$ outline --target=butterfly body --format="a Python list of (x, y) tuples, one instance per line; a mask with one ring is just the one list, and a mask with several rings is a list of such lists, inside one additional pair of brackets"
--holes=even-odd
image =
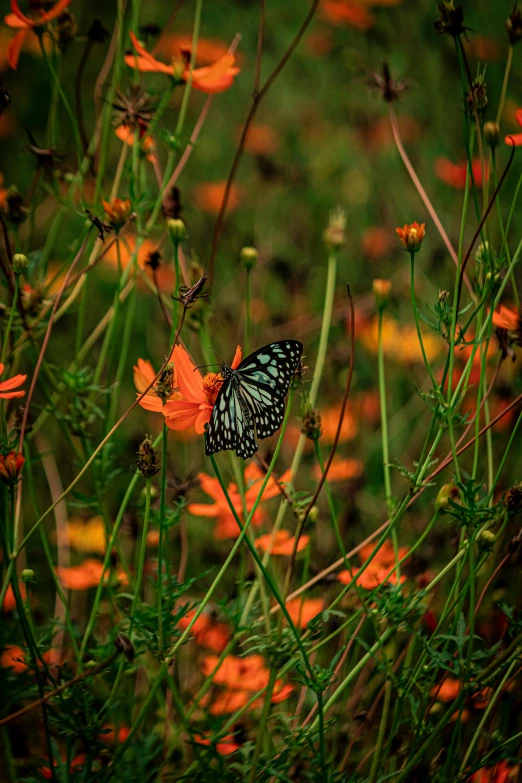
[(267, 345), (245, 358), (235, 370), (223, 364), (221, 370), (223, 383), (214, 406), (207, 435), (206, 456), (221, 450), (236, 450), (237, 455), (245, 459), (251, 457), (258, 449), (256, 438), (267, 438), (279, 429), (284, 417), (284, 402), (292, 377), (300, 362), (303, 347), (300, 342), (293, 340), (284, 340)]

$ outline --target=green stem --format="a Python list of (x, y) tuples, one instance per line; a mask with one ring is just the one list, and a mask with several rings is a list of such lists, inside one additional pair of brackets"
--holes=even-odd
[(15, 274), (15, 288), (12, 302), (3, 342), (0, 363), (5, 365), (5, 363), (9, 348), (9, 342), (10, 334), (16, 310), (17, 309), (16, 304), (19, 296), (20, 276), (19, 274)]

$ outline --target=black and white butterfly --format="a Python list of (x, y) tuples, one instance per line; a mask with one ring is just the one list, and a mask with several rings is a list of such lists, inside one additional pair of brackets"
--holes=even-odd
[(236, 450), (237, 455), (244, 459), (251, 457), (259, 449), (255, 438), (267, 438), (280, 429), (284, 416), (284, 401), (288, 391), (291, 379), (300, 362), (303, 346), (299, 341), (285, 340), (266, 345), (245, 358), (234, 371), (226, 365), (221, 365), (221, 373), (224, 379), (213, 409), (207, 435), (205, 451), (207, 456), (221, 450)]

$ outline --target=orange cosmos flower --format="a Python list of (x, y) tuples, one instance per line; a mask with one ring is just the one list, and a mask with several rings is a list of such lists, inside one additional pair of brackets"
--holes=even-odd
[[(445, 183), (457, 189), (464, 189), (466, 185), (466, 181), (468, 174), (468, 164), (466, 160), (456, 164), (446, 158), (440, 157), (435, 160), (434, 168), (436, 175)], [(476, 187), (482, 186), (482, 165), (479, 159), (472, 160), (472, 175)], [(485, 175), (487, 180), (489, 175), (487, 164), (484, 164)]]
[[(292, 555), (295, 539), (288, 530), (281, 530), (275, 533), (273, 546), (271, 547), (272, 534), (266, 534), (261, 536), (255, 540), (255, 546), (266, 552), (270, 550), (272, 555), (279, 555), (288, 556)], [(301, 535), (297, 548), (297, 552), (302, 551), (308, 545), (310, 538), (308, 535)]]
[[(226, 187), (226, 181), (212, 182), (202, 183), (194, 187), (193, 192), (194, 198), (197, 205), (202, 211), (214, 214), (220, 211)], [(229, 211), (237, 208), (241, 202), (245, 192), (238, 186), (232, 184), (229, 193), (227, 207)]]
[[(158, 53), (161, 57), (168, 58), (179, 57), (180, 54), (190, 56), (192, 49), (192, 34), (167, 34), (162, 35), (154, 47), (154, 52)], [(202, 38), (198, 38), (196, 52), (196, 62), (209, 65), (227, 54), (229, 50), (228, 45), (218, 40)]]
[(518, 774), (519, 766), (509, 766), (506, 761), (502, 760), (493, 767), (483, 768), (474, 773), (471, 778), (471, 783), (508, 783), (517, 780)]
[[(146, 125), (140, 123), (139, 131), (140, 145), (141, 149), (151, 163), (155, 163), (157, 159), (154, 153), (155, 149), (154, 141), (151, 137), (146, 135)], [(134, 144), (135, 138), (135, 134), (133, 129), (124, 125), (120, 125), (115, 130), (115, 135), (123, 142), (132, 147)]]
[(369, 226), (364, 232), (361, 239), (361, 249), (364, 255), (373, 260), (379, 259), (387, 255), (392, 249), (392, 236), (388, 228), (381, 226)]
[[(230, 755), (239, 749), (240, 745), (234, 741), (234, 735), (226, 735), (219, 740), (216, 744), (215, 747), (218, 753), (222, 755)], [(209, 738), (195, 736), (194, 738), (197, 743), (201, 745), (209, 746), (212, 744)]]
[[(363, 461), (356, 459), (346, 459), (334, 458), (327, 475), (327, 482), (335, 482), (344, 481), (360, 477), (363, 471)], [(316, 464), (313, 470), (314, 479), (320, 480), (322, 473), (320, 466)]]
[(374, 16), (360, 3), (349, 2), (346, 0), (322, 0), (320, 8), (323, 16), (326, 20), (335, 25), (348, 25), (360, 30), (366, 30), (371, 28), (374, 23)]
[(20, 9), (18, 4), (18, 0), (11, 0), (11, 7), (12, 13), (8, 14), (4, 19), (5, 23), (10, 27), (18, 30), (13, 37), (9, 45), (7, 55), (8, 62), (11, 68), (16, 70), (21, 49), (26, 37), (29, 32), (35, 32), (34, 27), (39, 27), (44, 25), (61, 15), (65, 8), (70, 4), (71, 0), (59, 0), (48, 12), (42, 12), (39, 18), (35, 20), (23, 14)]
[[(269, 681), (269, 670), (265, 667), (263, 657), (259, 655), (251, 655), (240, 658), (229, 654), (224, 660), (214, 676), (214, 683), (227, 688), (212, 703), (209, 709), (210, 714), (219, 715), (231, 713), (245, 706), (252, 694), (266, 687)], [(293, 690), (293, 685), (283, 685), (282, 680), (276, 680), (272, 699), (272, 703), (278, 703), (287, 698)], [(207, 677), (213, 672), (219, 661), (218, 655), (206, 656), (203, 662), (203, 672)], [(252, 705), (253, 709), (261, 704), (257, 700)]]
[[(14, 389), (24, 383), (27, 377), (27, 374), (19, 374), (7, 380), (0, 382), (0, 399), (6, 399), (23, 397), (26, 391), (22, 390), (14, 391)], [(0, 363), (0, 375), (3, 373), (5, 366), (4, 364)]]
[[(147, 410), (155, 412), (162, 412), (166, 400), (182, 400), (182, 395), (174, 391), (176, 387), (176, 375), (174, 369), (170, 375), (170, 383), (171, 393), (164, 398), (160, 396), (153, 386), (139, 402), (140, 406)], [(138, 396), (142, 394), (149, 385), (153, 382), (156, 377), (156, 373), (150, 361), (139, 358), (133, 368), (134, 374), (134, 382)], [(169, 377), (165, 371), (164, 375), (168, 381)], [(172, 354), (170, 360), (171, 362), (174, 354)], [(164, 392), (169, 392), (167, 387)]]
[[(0, 658), (0, 667), (5, 668), (11, 668), (16, 675), (23, 672), (28, 668), (27, 659), (27, 651), (16, 645), (7, 645), (4, 649)], [(52, 650), (47, 650), (42, 656), (45, 662), (50, 662), (52, 655)], [(38, 663), (41, 667), (41, 662)]]
[[(229, 88), (240, 69), (234, 66), (235, 56), (228, 52), (211, 65), (192, 70), (192, 86), (196, 89), (207, 94), (214, 94), (222, 92)], [(127, 65), (140, 71), (162, 73), (175, 77), (179, 74), (181, 80), (186, 81), (190, 73), (190, 69), (186, 67), (182, 53), (179, 58), (173, 58), (172, 65), (167, 65), (156, 59), (141, 45), (134, 34), (130, 31), (130, 36), (137, 55), (127, 55), (124, 59)]]
[[(198, 644), (219, 654), (226, 648), (231, 636), (229, 627), (224, 623), (214, 622), (208, 613), (202, 613), (191, 628), (191, 632), (195, 637)], [(193, 617), (196, 611), (195, 609), (190, 611), (179, 621), (178, 625), (183, 631), (187, 628)]]
[(244, 145), (245, 151), (255, 155), (273, 155), (278, 149), (280, 144), (278, 135), (272, 127), (267, 125), (251, 125), (248, 130)]
[[(174, 348), (172, 355), (175, 371), (175, 384), (179, 389), (181, 398), (167, 402), (164, 406), (162, 411), (168, 427), (173, 430), (184, 430), (193, 426), (197, 434), (203, 434), (206, 425), (210, 420), (213, 407), (222, 384), (222, 378), (220, 373), (208, 373), (203, 377), (199, 371), (192, 362), (186, 350), (177, 344)], [(231, 367), (233, 369), (237, 368), (241, 361), (242, 355), (241, 349), (238, 345)]]
[(419, 224), (416, 220), (411, 224), (405, 224), (402, 229), (401, 227), (396, 228), (396, 232), (404, 249), (409, 252), (412, 253), (418, 252), (425, 235), (425, 223)]
[(521, 315), (516, 308), (509, 308), (503, 305), (500, 305), (499, 310), (493, 312), (492, 321), (495, 326), (510, 331), (518, 331), (521, 326)]
[[(86, 559), (81, 565), (69, 567), (58, 566), (55, 570), (58, 577), (63, 587), (69, 590), (78, 591), (86, 590), (92, 587), (97, 587), (102, 577), (103, 569), (103, 565), (101, 561), (94, 559)], [(121, 584), (127, 584), (127, 579), (123, 570), (117, 572), (117, 578)], [(110, 572), (108, 570), (105, 574), (105, 580), (108, 580)]]
[(286, 601), (286, 608), (295, 626), (301, 629), (305, 628), (311, 620), (324, 610), (324, 599), (320, 598), (312, 599), (305, 599), (297, 598)]
[[(329, 444), (333, 443), (338, 425), (341, 409), (341, 404), (336, 404), (321, 412), (322, 439), (325, 444)], [(356, 436), (358, 428), (356, 419), (348, 404), (344, 417), (340, 435), (339, 442), (345, 442), (351, 440)]]
[[(395, 563), (395, 556), (392, 544), (387, 540), (378, 551), (374, 558), (364, 571), (357, 577), (358, 571), (354, 569), (351, 573), (348, 569), (341, 571), (338, 575), (338, 580), (343, 584), (349, 584), (353, 577), (356, 576), (356, 583), (361, 587), (365, 589), (372, 590), (384, 583), (397, 584), (397, 576), (394, 570), (390, 575)], [(359, 556), (362, 565), (370, 557), (374, 550), (374, 545), (371, 543), (360, 549)], [(405, 556), (408, 550), (407, 547), (399, 547), (398, 553), (399, 559)], [(401, 585), (406, 579), (405, 575), (401, 575)]]
[[(13, 612), (16, 608), (16, 602), (12, 586), (9, 585), (6, 592), (3, 603), (2, 608), (3, 612)], [(25, 584), (21, 583), (20, 582), (19, 587), (21, 597), (25, 599), (26, 593)]]
[(116, 733), (113, 725), (109, 724), (104, 724), (103, 727), (104, 731), (98, 735), (98, 739), (107, 745), (115, 745), (116, 743), (121, 744), (126, 740), (130, 733), (130, 727), (124, 726), (120, 726), (116, 735)]
[[(218, 524), (214, 534), (216, 539), (221, 540), (238, 537), (239, 531), (238, 525), (217, 479), (202, 473), (199, 476), (202, 490), (214, 500), (213, 504), (190, 503), (188, 507), (189, 512), (197, 516), (203, 516), (217, 519)], [(264, 474), (255, 464), (251, 463), (245, 470), (244, 475), (245, 481), (248, 485), (245, 494), (245, 502), (247, 509), (251, 508), (257, 497)], [(227, 489), (230, 499), (240, 518), (243, 522), (241, 497), (236, 484), (230, 483)], [(279, 488), (274, 479), (270, 478), (263, 494), (263, 501), (279, 495)], [(258, 526), (264, 521), (264, 513), (260, 504), (253, 515), (252, 524)], [(280, 479), (281, 482), (289, 482), (291, 478), (290, 471), (286, 471)]]
[[(516, 133), (514, 134), (509, 134), (505, 136), (505, 143), (511, 147), (514, 143), (515, 146), (522, 146), (522, 133)], [(518, 125), (522, 127), (522, 108), (519, 108), (515, 113), (515, 119)]]
[(446, 677), (443, 682), (438, 685), (435, 685), (430, 691), (430, 696), (435, 697), (437, 701), (446, 702), (454, 701), (460, 693), (461, 687), (461, 682), (458, 680), (450, 677)]

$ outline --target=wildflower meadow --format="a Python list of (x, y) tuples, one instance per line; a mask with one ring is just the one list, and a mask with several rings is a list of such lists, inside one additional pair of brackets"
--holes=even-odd
[(522, 3), (505, 0), (195, 0), (3, 0), (0, 29), (0, 783), (426, 783), (522, 783), (522, 391), (521, 228), (522, 146)]

